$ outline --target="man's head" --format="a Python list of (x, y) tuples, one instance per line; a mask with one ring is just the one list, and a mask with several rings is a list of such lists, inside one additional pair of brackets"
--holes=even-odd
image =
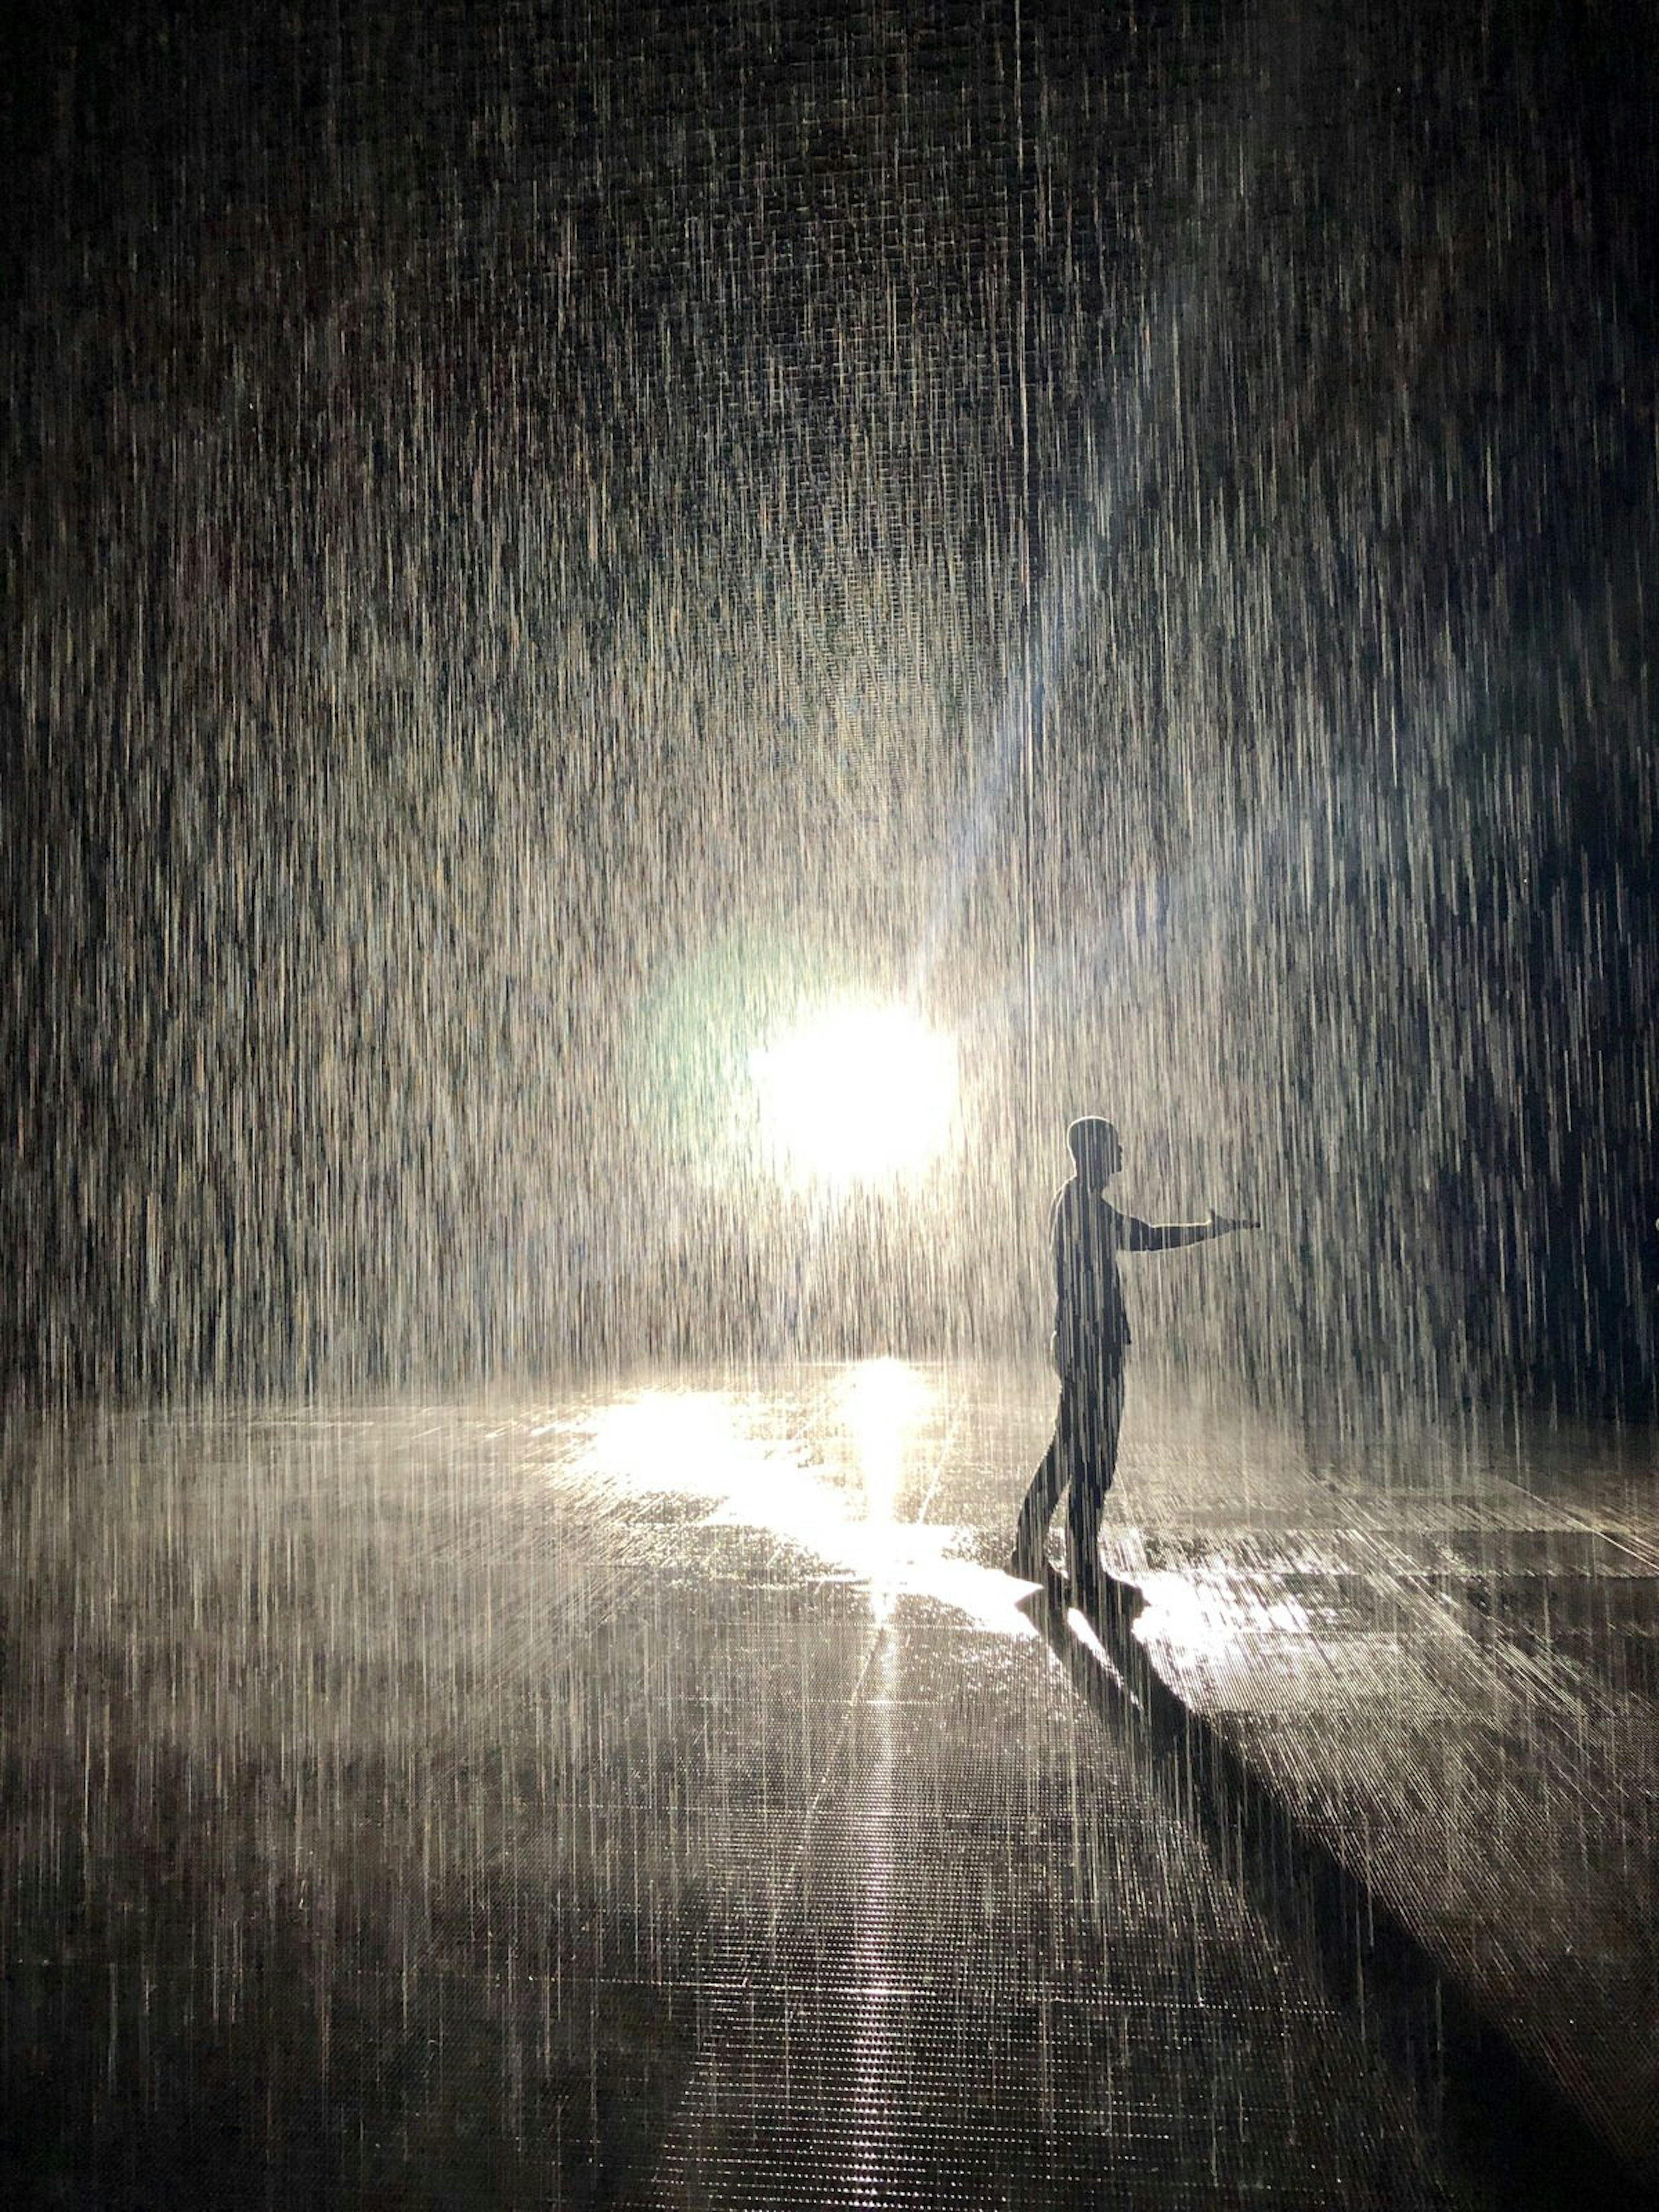
[(1085, 1116), (1071, 1122), (1066, 1136), (1079, 1178), (1097, 1186), (1118, 1172), (1123, 1161), (1118, 1131), (1114, 1124), (1098, 1116)]

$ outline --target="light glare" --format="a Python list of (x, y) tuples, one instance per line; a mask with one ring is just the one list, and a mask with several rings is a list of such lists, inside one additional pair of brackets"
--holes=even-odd
[(829, 1011), (750, 1054), (750, 1067), (760, 1105), (763, 1141), (775, 1162), (795, 1178), (819, 1178), (839, 1183), (881, 1180), (918, 1171), (942, 1150), (949, 1136), (957, 1103), (957, 1066), (955, 1044), (900, 1007), (842, 1006)]

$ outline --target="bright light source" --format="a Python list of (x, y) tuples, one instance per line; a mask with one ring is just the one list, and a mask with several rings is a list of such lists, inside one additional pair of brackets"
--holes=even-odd
[(921, 1169), (943, 1148), (950, 1133), (957, 1103), (957, 1068), (955, 1044), (902, 1008), (846, 1006), (830, 1009), (750, 1054), (750, 1067), (760, 1105), (764, 1140), (781, 1166), (799, 1178), (846, 1182), (883, 1180)]

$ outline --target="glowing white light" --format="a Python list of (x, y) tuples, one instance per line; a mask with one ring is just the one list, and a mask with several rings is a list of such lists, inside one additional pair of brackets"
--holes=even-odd
[(950, 1135), (957, 1104), (957, 1063), (955, 1044), (902, 1008), (847, 1006), (829, 1010), (750, 1054), (750, 1069), (760, 1106), (764, 1140), (780, 1165), (798, 1178), (846, 1182), (881, 1180), (919, 1170), (942, 1150)]

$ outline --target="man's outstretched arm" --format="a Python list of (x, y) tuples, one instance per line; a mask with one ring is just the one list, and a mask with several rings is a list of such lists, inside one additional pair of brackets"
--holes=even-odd
[(1212, 1208), (1207, 1223), (1151, 1224), (1133, 1217), (1121, 1216), (1124, 1227), (1123, 1249), (1133, 1251), (1170, 1250), (1212, 1240), (1243, 1229), (1260, 1225), (1254, 1221), (1218, 1215)]

